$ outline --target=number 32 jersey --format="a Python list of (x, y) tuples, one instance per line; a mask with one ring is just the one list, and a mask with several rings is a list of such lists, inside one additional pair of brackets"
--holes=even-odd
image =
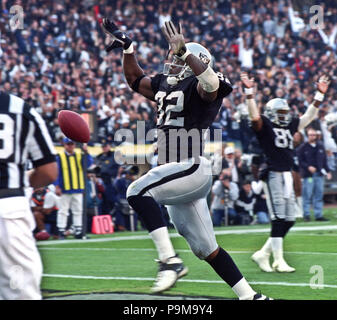
[(167, 75), (159, 74), (152, 78), (151, 85), (157, 105), (158, 152), (158, 162), (163, 163), (177, 161), (192, 157), (197, 157), (203, 153), (204, 132), (213, 122), (222, 104), (222, 101), (225, 96), (229, 95), (232, 90), (229, 80), (220, 73), (217, 73), (220, 81), (217, 98), (212, 102), (209, 103), (202, 100), (197, 91), (198, 79), (194, 76), (188, 77), (172, 86), (167, 83)]
[(288, 126), (282, 127), (272, 122), (265, 116), (261, 115), (263, 123), (262, 129), (255, 133), (258, 139), (261, 147), (263, 149), (266, 156), (267, 160), (268, 169), (272, 171), (277, 171), (282, 172), (287, 171), (291, 171), (293, 167), (294, 163), (294, 158), (293, 135), (297, 130), (298, 132), (299, 118), (293, 118)]

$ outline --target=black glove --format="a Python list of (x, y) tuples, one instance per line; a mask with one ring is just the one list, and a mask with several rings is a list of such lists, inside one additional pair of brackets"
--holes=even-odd
[(116, 48), (122, 48), (125, 50), (129, 48), (132, 43), (132, 41), (126, 34), (119, 30), (116, 24), (112, 21), (106, 18), (103, 18), (102, 27), (105, 33), (112, 37), (113, 41), (104, 49), (108, 52)]

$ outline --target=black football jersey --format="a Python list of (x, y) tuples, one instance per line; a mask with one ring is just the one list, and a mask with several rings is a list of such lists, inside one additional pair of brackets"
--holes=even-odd
[(258, 139), (261, 147), (265, 153), (268, 166), (269, 170), (274, 171), (278, 171), (283, 172), (292, 170), (294, 163), (294, 156), (293, 135), (297, 130), (298, 132), (299, 118), (293, 118), (288, 126), (284, 127), (278, 125), (272, 122), (265, 116), (261, 115), (263, 123), (262, 129), (255, 133)]
[(155, 96), (155, 101), (157, 102), (158, 162), (163, 163), (177, 161), (192, 157), (196, 157), (203, 154), (204, 134), (214, 120), (221, 106), (223, 98), (229, 94), (232, 90), (229, 80), (220, 73), (217, 73), (220, 81), (217, 98), (213, 102), (209, 103), (202, 100), (197, 91), (198, 79), (194, 76), (188, 77), (174, 85), (167, 84), (167, 75), (159, 74), (152, 78), (151, 86)]

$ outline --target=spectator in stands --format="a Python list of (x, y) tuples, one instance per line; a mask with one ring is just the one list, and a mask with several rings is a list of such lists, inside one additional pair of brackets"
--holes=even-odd
[(254, 219), (253, 221), (259, 224), (266, 224), (270, 222), (268, 210), (267, 206), (265, 192), (264, 194), (263, 187), (263, 181), (259, 180), (257, 181), (252, 181), (251, 186), (253, 192), (255, 196), (255, 201), (253, 209), (254, 215)]
[(45, 240), (52, 236), (57, 238), (58, 232), (56, 225), (56, 221), (60, 198), (55, 192), (55, 185), (49, 185), (48, 187), (44, 187), (35, 189), (31, 197), (31, 207), (36, 223), (36, 229), (34, 232), (37, 240)]
[[(110, 2), (103, 0), (95, 7), (87, 6), (87, 2), (76, 2), (66, 1), (50, 8), (46, 2), (37, 5), (36, 1), (27, 1), (23, 3), (27, 28), (13, 32), (8, 23), (4, 24), (1, 47), (3, 65), (1, 71), (1, 84), (9, 83), (12, 92), (24, 96), (32, 95), (33, 103), (48, 123), (48, 127), (55, 142), (60, 138), (55, 124), (57, 99), (64, 100), (64, 107), (74, 110), (101, 108), (104, 104), (113, 111), (112, 99), (119, 98), (124, 95), (142, 119), (144, 114), (139, 111), (141, 104), (139, 97), (126, 88), (125, 80), (122, 76), (119, 53), (106, 54), (99, 27), (101, 12), (114, 12), (120, 24), (133, 32), (133, 38), (139, 45), (144, 56), (139, 62), (150, 61), (148, 73), (159, 73), (166, 55), (165, 48), (159, 27), (167, 19), (175, 18), (181, 21), (186, 37), (191, 41), (203, 42), (219, 62), (219, 69), (233, 82), (234, 90), (227, 102), (237, 108), (233, 100), (242, 96), (237, 84), (242, 66), (249, 69), (252, 64), (260, 66), (256, 71), (260, 74), (256, 79), (258, 86), (270, 90), (269, 95), (275, 96), (277, 89), (282, 88), (286, 96), (294, 89), (301, 98), (299, 111), (302, 115), (308, 105), (306, 99), (314, 88), (306, 88), (306, 83), (314, 83), (320, 72), (336, 76), (336, 28), (335, 9), (332, 2), (326, 2), (323, 14), (325, 28), (316, 30), (309, 27), (302, 15), (306, 4), (298, 2), (266, 0), (252, 3), (246, 0), (220, 2), (207, 0), (200, 6), (198, 1), (192, 0), (181, 8), (177, 1), (158, 8), (155, 0), (147, 0), (144, 7), (134, 2), (125, 3), (121, 0)], [(9, 13), (11, 2), (1, 2), (4, 21), (10, 18)], [(225, 132), (230, 133), (234, 121), (220, 122)], [(103, 138), (114, 137), (114, 124), (108, 126)], [(332, 89), (325, 101), (336, 101)], [(131, 127), (133, 123), (125, 121), (129, 111), (125, 109), (124, 126)], [(257, 102), (262, 103), (265, 95), (260, 95)], [(67, 20), (67, 11), (72, 18)], [(336, 80), (331, 84), (336, 88)], [(149, 120), (153, 122), (153, 112)], [(292, 37), (293, 33), (301, 37)]]
[(222, 169), (228, 169), (231, 177), (231, 181), (237, 183), (239, 187), (240, 187), (246, 175), (248, 174), (249, 170), (245, 163), (244, 164), (241, 158), (241, 152), (239, 149), (235, 150), (233, 146), (227, 146), (224, 151), (224, 157), (222, 161)]
[(297, 211), (296, 217), (301, 218), (303, 218), (303, 211), (302, 190), (302, 183), (299, 165), (298, 152), (298, 150), (302, 144), (304, 140), (303, 134), (299, 132), (296, 132), (293, 137), (293, 143), (295, 151), (294, 156), (294, 165), (292, 171), (293, 183), (294, 187), (295, 199), (296, 212)]
[(250, 224), (253, 220), (254, 211), (254, 207), (256, 200), (256, 198), (252, 190), (251, 182), (249, 180), (245, 180), (242, 184), (242, 188), (241, 186), (239, 193), (239, 196), (235, 203), (235, 209), (238, 214), (239, 218), (239, 220), (238, 218), (239, 224), (246, 225)]
[[(97, 6), (88, 6), (88, 1), (64, 1), (52, 6), (47, 1), (21, 1), (25, 15), (25, 29), (12, 31), (8, 22), (10, 18), (9, 10), (13, 1), (1, 1), (3, 27), (1, 31), (0, 52), (2, 64), (0, 72), (0, 83), (6, 91), (25, 97), (43, 117), (54, 142), (62, 142), (62, 136), (57, 121), (57, 114), (60, 109), (97, 111), (98, 120), (98, 142), (114, 142), (115, 133), (120, 127), (129, 128), (134, 127), (135, 119), (146, 121), (146, 132), (154, 126), (155, 112), (151, 105), (127, 87), (122, 72), (119, 52), (106, 53), (99, 26), (102, 13), (115, 15), (121, 26), (126, 26), (141, 49), (143, 55), (139, 60), (140, 64), (146, 65), (148, 74), (155, 74), (162, 71), (162, 66), (166, 56), (166, 45), (159, 28), (165, 20), (173, 18), (181, 21), (186, 39), (202, 43), (216, 58), (216, 68), (227, 76), (233, 84), (233, 93), (224, 100), (216, 125), (223, 131), (223, 141), (235, 143), (235, 148), (241, 145), (243, 153), (253, 153), (258, 158), (261, 153), (254, 134), (249, 134), (239, 77), (243, 67), (249, 69), (254, 64), (254, 75), (259, 91), (264, 93), (256, 96), (259, 107), (263, 108), (269, 97), (288, 97), (294, 115), (302, 115), (310, 103), (310, 99), (315, 88), (308, 84), (315, 83), (321, 73), (328, 73), (332, 79), (331, 87), (322, 106), (322, 115), (317, 122), (317, 129), (322, 131), (325, 144), (327, 132), (322, 125), (324, 114), (337, 111), (337, 95), (336, 10), (334, 1), (324, 1), (324, 29), (312, 29), (308, 24), (308, 16), (304, 15), (306, 2), (301, 1), (277, 1), (273, 0), (255, 1), (244, 0), (230, 1), (194, 0), (183, 2), (176, 1), (159, 5), (157, 0), (146, 0), (143, 7), (136, 1), (113, 1), (101, 0)], [(324, 146), (336, 154), (337, 126), (330, 131), (335, 145)], [(334, 157), (329, 152), (331, 164)]]
[(117, 192), (118, 201), (118, 205), (115, 212), (115, 223), (118, 231), (131, 230), (137, 230), (138, 214), (132, 210), (128, 203), (126, 199), (126, 192), (128, 187), (136, 178), (138, 174), (139, 170), (137, 166), (134, 165), (122, 166), (118, 176), (114, 182), (114, 186)]
[(102, 207), (102, 201), (105, 188), (104, 184), (101, 178), (97, 177), (95, 168), (98, 168), (94, 165), (88, 168), (86, 184), (87, 218), (87, 232), (91, 232), (92, 217), (98, 215), (103, 214)]
[(225, 224), (235, 224), (237, 220), (237, 215), (234, 208), (234, 203), (237, 199), (239, 195), (239, 190), (238, 185), (234, 182), (232, 182), (228, 170), (225, 169), (220, 175), (219, 180), (216, 180), (212, 188), (212, 193), (213, 197), (211, 206), (212, 218), (214, 226), (221, 226), (224, 218), (227, 223)]
[(102, 146), (102, 151), (95, 159), (95, 163), (99, 170), (99, 174), (104, 184), (105, 188), (103, 195), (102, 208), (102, 213), (109, 214), (115, 206), (117, 194), (115, 189), (113, 185), (113, 181), (117, 176), (119, 165), (115, 159), (115, 153), (111, 150), (111, 146), (110, 142), (104, 142)]
[(329, 221), (323, 215), (323, 206), (324, 184), (324, 176), (331, 180), (331, 175), (330, 170), (327, 165), (327, 161), (325, 149), (322, 143), (317, 140), (317, 131), (310, 127), (307, 132), (308, 141), (299, 147), (297, 153), (299, 164), (300, 172), (303, 179), (302, 197), (303, 201), (303, 205), (304, 221), (310, 221), (310, 208), (312, 203), (314, 211), (315, 221)]

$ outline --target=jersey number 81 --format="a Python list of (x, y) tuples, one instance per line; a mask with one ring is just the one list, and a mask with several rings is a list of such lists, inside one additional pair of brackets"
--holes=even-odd
[(275, 146), (279, 148), (286, 148), (293, 149), (293, 138), (289, 130), (290, 129), (277, 128), (273, 128), (275, 135)]

